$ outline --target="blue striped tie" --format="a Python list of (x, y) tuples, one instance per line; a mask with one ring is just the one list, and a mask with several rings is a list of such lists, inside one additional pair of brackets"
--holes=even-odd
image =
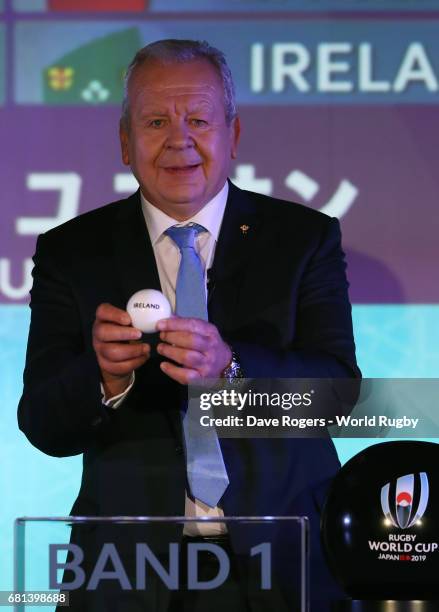
[[(185, 445), (188, 482), (193, 496), (211, 507), (216, 507), (227, 487), (229, 482), (217, 434), (214, 427), (203, 427), (200, 423), (200, 413), (197, 405), (194, 409), (189, 406), (183, 419), (183, 429)], [(183, 317), (198, 318), (208, 321), (203, 267), (195, 248), (195, 239), (197, 234), (206, 231), (204, 227), (194, 223), (183, 226), (173, 226), (165, 232), (173, 240), (180, 250), (181, 254), (181, 259), (176, 286), (176, 314)]]

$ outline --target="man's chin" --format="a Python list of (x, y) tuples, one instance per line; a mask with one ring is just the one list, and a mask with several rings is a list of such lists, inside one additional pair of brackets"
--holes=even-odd
[(188, 218), (195, 214), (208, 202), (208, 198), (203, 189), (191, 189), (186, 186), (182, 185), (179, 189), (167, 191), (159, 194), (159, 198), (150, 197), (146, 197), (152, 204), (170, 216), (174, 217)]

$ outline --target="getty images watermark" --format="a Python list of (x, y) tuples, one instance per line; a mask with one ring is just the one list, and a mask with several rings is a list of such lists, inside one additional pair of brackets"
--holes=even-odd
[(189, 418), (199, 420), (200, 430), (215, 427), (219, 436), (224, 438), (255, 437), (364, 437), (439, 437), (439, 419), (433, 400), (439, 392), (439, 381), (435, 379), (320, 379), (243, 379), (234, 384), (218, 381), (208, 385), (189, 387)]

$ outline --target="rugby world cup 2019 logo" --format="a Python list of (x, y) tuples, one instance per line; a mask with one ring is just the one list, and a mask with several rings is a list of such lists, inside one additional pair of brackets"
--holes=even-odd
[(387, 520), (395, 527), (403, 529), (408, 529), (421, 519), (425, 512), (428, 504), (429, 494), (429, 484), (427, 475), (424, 471), (418, 474), (409, 474), (399, 477), (396, 482), (388, 483), (381, 488), (381, 502), (382, 510)]

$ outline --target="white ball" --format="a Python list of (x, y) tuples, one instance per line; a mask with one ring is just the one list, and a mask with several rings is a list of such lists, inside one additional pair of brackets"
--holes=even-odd
[(152, 333), (156, 332), (156, 323), (160, 320), (171, 316), (171, 307), (169, 302), (165, 296), (159, 291), (151, 289), (145, 289), (135, 292), (128, 301), (126, 309), (131, 318), (133, 326), (145, 333)]

